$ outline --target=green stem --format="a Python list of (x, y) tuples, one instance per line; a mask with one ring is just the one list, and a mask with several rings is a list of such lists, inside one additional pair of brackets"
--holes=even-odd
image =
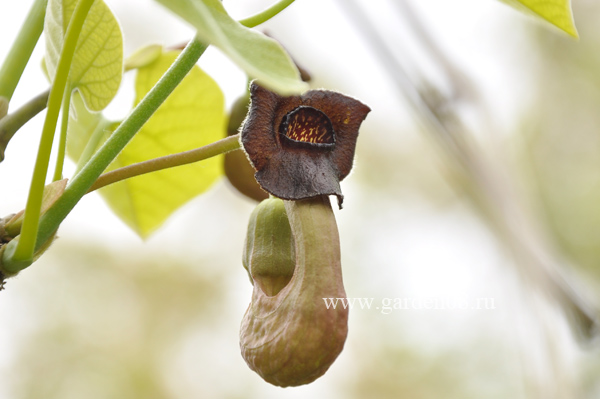
[(269, 20), (282, 11), (294, 2), (294, 0), (281, 0), (267, 9), (253, 16), (240, 20), (239, 23), (247, 27), (254, 27), (259, 25)]
[[(106, 133), (105, 129), (112, 123), (107, 121), (101, 121), (95, 128), (85, 146), (81, 155), (80, 156), (75, 169), (75, 174), (78, 174), (85, 165), (91, 158), (95, 152), (98, 148), (101, 141), (104, 137)], [(117, 122), (111, 122), (113, 123), (119, 123)]]
[(67, 83), (65, 90), (62, 107), (61, 131), (60, 133), (57, 157), (53, 180), (53, 181), (57, 181), (62, 179), (62, 174), (64, 163), (66, 149), (67, 131), (68, 124), (69, 118), (70, 102), (72, 91), (71, 85)]
[(75, 8), (66, 33), (64, 42), (50, 94), (48, 102), (48, 110), (46, 115), (27, 202), (21, 234), (13, 253), (8, 253), (9, 247), (5, 251), (3, 259), (9, 257), (13, 265), (6, 265), (7, 269), (14, 266), (19, 270), (31, 264), (36, 244), (42, 199), (52, 145), (63, 96), (70, 68), (79, 36), (87, 15), (92, 5), (95, 0), (79, 0)]
[[(78, 202), (88, 191), (101, 174), (178, 85), (192, 68), (207, 47), (195, 38), (188, 45), (157, 83), (119, 126), (79, 173), (74, 176), (62, 195), (56, 202), (42, 217), (40, 221), (37, 239), (36, 249), (40, 248), (46, 241), (50, 239), (61, 223)], [(10, 258), (9, 248), (4, 253), (3, 259), (5, 269), (9, 269), (7, 262)], [(5, 245), (10, 248), (13, 241)]]
[(210, 144), (196, 149), (166, 156), (161, 157), (131, 165), (111, 171), (100, 176), (89, 190), (89, 192), (99, 189), (103, 187), (126, 179), (145, 174), (165, 169), (183, 165), (193, 163), (235, 150), (240, 148), (239, 138), (239, 134), (230, 136)]
[(17, 131), (27, 122), (44, 109), (45, 109), (48, 101), (49, 93), (49, 89), (35, 97), (15, 111), (1, 119), (0, 120), (0, 162), (4, 161), (4, 156), (5, 150), (9, 142)]
[(8, 101), (10, 100), (40, 36), (43, 30), (43, 26), (46, 9), (47, 0), (35, 0), (35, 1), (26, 18), (0, 70), (0, 97), (4, 97)]

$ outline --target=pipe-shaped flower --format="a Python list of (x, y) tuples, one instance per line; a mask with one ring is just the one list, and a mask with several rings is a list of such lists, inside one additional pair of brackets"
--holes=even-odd
[(296, 386), (310, 383), (324, 374), (334, 362), (343, 349), (348, 331), (348, 317), (349, 309), (342, 306), (328, 307), (323, 298), (347, 298), (343, 284), (339, 235), (333, 211), (328, 196), (319, 196), (314, 198), (296, 201), (283, 201), (279, 199), (268, 199), (259, 204), (250, 220), (243, 258), (244, 265), (250, 273), (254, 285), (251, 302), (242, 321), (240, 329), (240, 346), (242, 354), (249, 367), (260, 375), (265, 381), (281, 387)]
[(255, 178), (264, 190), (277, 197), (289, 200), (305, 199), (321, 195), (337, 195), (340, 208), (343, 198), (339, 184), (349, 173), (352, 167), (356, 143), (360, 125), (370, 111), (369, 107), (357, 100), (339, 93), (325, 90), (311, 90), (300, 96), (283, 97), (252, 82), (250, 90), (251, 96), (251, 106), (241, 134), (242, 144), (256, 172)]

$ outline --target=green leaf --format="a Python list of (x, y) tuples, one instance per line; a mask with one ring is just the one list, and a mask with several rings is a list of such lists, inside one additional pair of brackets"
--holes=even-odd
[[(86, 105), (91, 110), (98, 111), (104, 109), (116, 94), (121, 81), (123, 70), (123, 39), (119, 24), (110, 10), (102, 0), (96, 0), (92, 6), (84, 24), (79, 38), (69, 73), (69, 84), (72, 89), (77, 89), (81, 92)], [(69, 22), (78, 0), (49, 0), (46, 16), (44, 29), (46, 40), (46, 48), (45, 61), (49, 77), (53, 80)]]
[[(200, 147), (211, 143), (226, 136), (226, 117), (224, 107), (224, 97), (218, 85), (196, 65), (182, 82), (119, 155), (108, 169), (114, 169), (147, 160)], [(219, 156), (197, 163), (151, 173), (123, 181), (103, 188), (100, 192), (114, 212), (128, 225), (141, 236), (145, 237), (155, 230), (179, 207), (194, 197), (208, 189), (217, 178), (222, 175), (222, 165), (223, 159)], [(179, 53), (178, 51), (166, 52), (153, 63), (138, 69), (136, 81), (136, 105), (144, 97), (173, 62)]]
[(554, 25), (568, 34), (576, 38), (579, 37), (574, 23), (571, 8), (570, 0), (500, 0), (523, 12), (537, 16)]
[(125, 60), (124, 69), (127, 71), (140, 68), (148, 65), (157, 60), (161, 56), (162, 52), (162, 46), (157, 44), (151, 44), (138, 49)]
[(230, 17), (219, 0), (156, 0), (178, 15), (196, 28), (198, 37), (207, 44), (212, 44), (219, 48), (245, 71), (252, 78), (258, 79), (262, 85), (283, 95), (288, 95), (301, 93), (307, 89), (306, 83), (302, 82), (298, 71), (292, 60), (283, 48), (274, 40), (258, 32), (245, 27)]

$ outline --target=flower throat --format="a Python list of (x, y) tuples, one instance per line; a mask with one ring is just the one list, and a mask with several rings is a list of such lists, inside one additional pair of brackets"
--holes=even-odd
[(285, 115), (280, 126), (279, 133), (283, 136), (285, 141), (297, 144), (303, 145), (307, 144), (312, 147), (319, 147), (332, 148), (335, 143), (335, 133), (331, 122), (328, 116), (322, 112), (312, 107), (306, 106), (300, 106)]

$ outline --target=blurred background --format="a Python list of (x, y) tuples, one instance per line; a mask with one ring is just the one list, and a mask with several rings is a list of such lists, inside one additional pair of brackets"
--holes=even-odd
[[(600, 80), (600, 4), (592, 0), (573, 0), (573, 10), (580, 37), (577, 41), (494, 0), (430, 0), (426, 2), (391, 0), (299, 0), (262, 28), (278, 39), (313, 77), (311, 87), (337, 90), (360, 99), (372, 109), (361, 129), (353, 173), (342, 183), (345, 209), (336, 212), (340, 232), (345, 286), (349, 298), (373, 298), (372, 309), (352, 309), (346, 348), (327, 373), (309, 386), (284, 389), (270, 386), (248, 368), (239, 353), (239, 325), (253, 290), (240, 259), (249, 214), (256, 204), (237, 193), (225, 179), (175, 213), (159, 231), (143, 242), (111, 213), (97, 194), (87, 195), (62, 225), (59, 239), (39, 261), (10, 281), (0, 296), (0, 399), (103, 398), (412, 398), (600, 398), (598, 349), (590, 316), (596, 313), (600, 275)], [(122, 24), (126, 56), (145, 44), (179, 45), (190, 39), (194, 31), (151, 0), (105, 0)], [(43, 118), (43, 112), (16, 134), (1, 165), (0, 215), (16, 212), (24, 207)], [(210, 47), (199, 63), (224, 89), (228, 108), (244, 91), (247, 77), (217, 50)], [(44, 50), (41, 40), (10, 104), (16, 108), (48, 86), (39, 66)], [(31, 4), (15, 1), (0, 12), (0, 58), (5, 56)], [(385, 299), (399, 298), (418, 303), (428, 300), (470, 304), (466, 309), (378, 309)], [(106, 112), (113, 118), (125, 117), (133, 100), (131, 73), (126, 75), (122, 90)], [(224, 0), (225, 7), (238, 19), (268, 7), (270, 0)], [(492, 305), (475, 310), (473, 304), (483, 297)]]

